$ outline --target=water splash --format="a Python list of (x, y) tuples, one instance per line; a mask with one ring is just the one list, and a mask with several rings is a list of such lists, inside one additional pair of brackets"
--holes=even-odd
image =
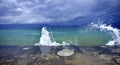
[(114, 28), (110, 25), (108, 25), (101, 23), (96, 24), (92, 23), (91, 22), (90, 26), (95, 28), (99, 28), (101, 31), (106, 30), (110, 32), (112, 32), (112, 40), (108, 41), (107, 45), (106, 43), (105, 45), (113, 46), (114, 45), (120, 45), (120, 30), (116, 28)]
[[(69, 45), (68, 43), (64, 42), (62, 44), (56, 42), (55, 39), (52, 40), (51, 38), (54, 38), (52, 34), (50, 35), (50, 33), (48, 32), (47, 28), (45, 27), (42, 28), (41, 37), (40, 37), (40, 42), (35, 44), (36, 45), (40, 46), (40, 49), (41, 49), (43, 56), (48, 56), (50, 54), (51, 48), (52, 46), (59, 46), (59, 45)], [(52, 36), (52, 37), (51, 37)]]
[[(57, 43), (54, 38), (52, 34), (50, 36), (50, 34), (47, 29), (48, 28), (44, 27), (42, 29), (42, 33), (40, 38), (40, 42), (34, 45), (48, 46), (55, 46), (64, 45), (68, 45), (70, 44), (65, 42), (61, 43)], [(52, 39), (53, 37), (53, 41)], [(52, 37), (51, 38), (51, 36), (52, 36)]]

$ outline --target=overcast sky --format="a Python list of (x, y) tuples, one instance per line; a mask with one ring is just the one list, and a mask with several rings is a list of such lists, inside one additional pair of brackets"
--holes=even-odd
[(113, 17), (118, 14), (119, 15), (120, 0), (0, 0), (0, 24), (11, 24), (20, 23), (24, 24), (41, 23), (54, 23), (61, 22), (61, 24), (66, 22), (67, 23), (68, 23), (72, 21), (72, 23), (77, 23), (75, 22), (73, 22), (77, 19), (79, 19), (79, 21), (76, 22), (80, 24), (89, 20), (91, 21), (92, 17), (94, 19), (98, 18), (99, 20), (100, 16), (104, 16), (109, 17), (113, 16)]

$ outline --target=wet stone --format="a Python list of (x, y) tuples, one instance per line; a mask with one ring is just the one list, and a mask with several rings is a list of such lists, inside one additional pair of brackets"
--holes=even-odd
[[(7, 52), (7, 48), (6, 48), (2, 49), (2, 51), (5, 49), (6, 49), (6, 52), (2, 53), (4, 54), (0, 53), (0, 65), (120, 65), (120, 59), (118, 54), (117, 54), (112, 55), (108, 54), (103, 53), (105, 52), (99, 53), (99, 51), (103, 51), (105, 50), (102, 50), (104, 47), (79, 47), (80, 51), (82, 51), (82, 53), (80, 52), (75, 52), (74, 50), (74, 55), (70, 56), (61, 56), (57, 55), (57, 52), (61, 51), (65, 48), (58, 47), (54, 47), (54, 48), (51, 53), (47, 56), (43, 56), (41, 52), (40, 54), (40, 50), (36, 50), (36, 48), (32, 48), (31, 46), (31, 49), (29, 49), (26, 51), (21, 52), (21, 54), (18, 53), (20, 52), (16, 53), (18, 55), (13, 54), (15, 55), (7, 56), (10, 54), (8, 53)], [(106, 47), (108, 48), (104, 48), (107, 49), (111, 50), (113, 49), (113, 51), (115, 50), (119, 50), (118, 48), (114, 48), (115, 47), (109, 48), (111, 47)], [(12, 50), (17, 51), (19, 50), (17, 50), (12, 48)], [(8, 51), (9, 53), (10, 48)], [(12, 53), (11, 51), (10, 55)], [(5, 56), (3, 55), (6, 54)], [(74, 48), (75, 50), (75, 47)], [(71, 49), (70, 50), (71, 52)], [(1, 52), (1, 49), (0, 51)], [(106, 50), (105, 51), (106, 52)]]
[(74, 54), (74, 50), (67, 49), (63, 49), (63, 50), (57, 52), (57, 55), (62, 56), (72, 56)]
[(99, 58), (106, 60), (111, 60), (113, 58), (111, 56), (103, 54), (99, 55)]
[(116, 63), (120, 64), (120, 57), (118, 58), (116, 58), (114, 59)]

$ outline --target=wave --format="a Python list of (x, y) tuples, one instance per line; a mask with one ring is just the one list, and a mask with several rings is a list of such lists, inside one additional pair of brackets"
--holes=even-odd
[(111, 26), (112, 25), (107, 25), (102, 23), (98, 23), (98, 24), (91, 23), (90, 26), (95, 28), (99, 28), (102, 32), (103, 31), (105, 30), (113, 33), (111, 34), (112, 40), (108, 41), (109, 42), (104, 45), (108, 45), (111, 46), (116, 45), (120, 45), (120, 30)]

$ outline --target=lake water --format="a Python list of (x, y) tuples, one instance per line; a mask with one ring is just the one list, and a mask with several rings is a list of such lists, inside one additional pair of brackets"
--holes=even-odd
[[(108, 41), (112, 39), (111, 34), (110, 32), (106, 31), (102, 31), (99, 29), (93, 28), (88, 26), (84, 27), (73, 26), (69, 27), (71, 26), (56, 27), (52, 26), (54, 27), (47, 27), (49, 32), (50, 32), (50, 35), (53, 41), (55, 40), (56, 42), (60, 43), (64, 42), (63, 41), (68, 43), (72, 45), (85, 45), (83, 46), (90, 45), (103, 45), (107, 43)], [(39, 42), (41, 34), (41, 28), (37, 29), (33, 28), (35, 29), (0, 29), (0, 45), (34, 45), (34, 44)]]

